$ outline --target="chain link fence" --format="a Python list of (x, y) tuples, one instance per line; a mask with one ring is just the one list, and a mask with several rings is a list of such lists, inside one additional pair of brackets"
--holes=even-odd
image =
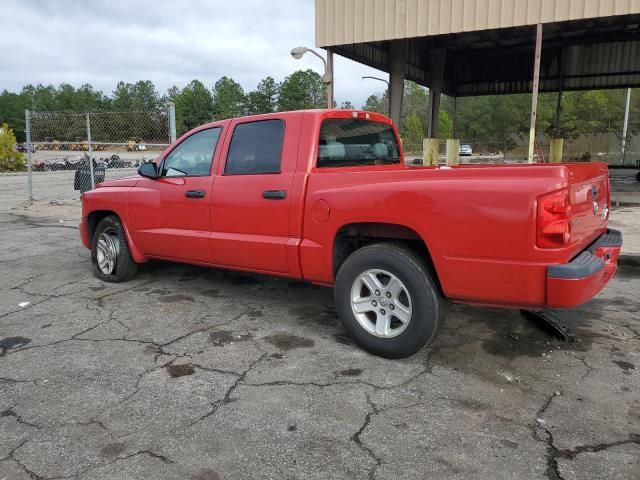
[(175, 108), (170, 103), (166, 109), (150, 111), (109, 111), (82, 113), (56, 112), (26, 112), (27, 149), (28, 157), (28, 200), (61, 200), (71, 198), (93, 188), (103, 181), (131, 175), (142, 162), (153, 160), (175, 139)]

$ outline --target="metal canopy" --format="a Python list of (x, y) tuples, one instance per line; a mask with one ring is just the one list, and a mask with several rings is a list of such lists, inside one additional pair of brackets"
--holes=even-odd
[[(442, 92), (451, 96), (462, 96), (526, 93), (532, 92), (533, 63), (536, 27), (531, 25), (399, 39), (337, 45), (332, 46), (334, 53), (390, 73), (391, 61), (390, 49), (392, 42), (406, 42), (407, 78), (429, 88), (431, 82), (429, 65), (431, 57), (444, 49), (445, 61)], [(640, 13), (560, 22), (545, 23), (540, 70), (540, 91), (578, 90), (635, 87), (640, 86)]]

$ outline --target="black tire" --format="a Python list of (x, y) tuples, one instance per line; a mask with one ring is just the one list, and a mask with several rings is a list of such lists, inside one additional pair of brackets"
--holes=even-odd
[(640, 181), (640, 173), (639, 171), (636, 175), (636, 179), (639, 183)]
[[(91, 259), (94, 275), (98, 278), (104, 281), (117, 283), (127, 281), (133, 278), (137, 272), (138, 264), (133, 261), (122, 224), (119, 218), (115, 215), (111, 215), (102, 219), (97, 226), (93, 235), (92, 242)], [(111, 273), (106, 273), (102, 271), (98, 264), (98, 242), (103, 234), (107, 234), (112, 238), (117, 249), (114, 266)]]
[[(378, 243), (361, 248), (349, 256), (341, 266), (338, 272), (334, 289), (335, 304), (339, 316), (345, 328), (357, 344), (374, 355), (389, 358), (404, 358), (412, 355), (420, 350), (434, 339), (445, 317), (445, 300), (440, 293), (437, 285), (423, 261), (413, 252), (398, 245), (390, 243)], [(359, 322), (352, 308), (351, 297), (352, 287), (360, 275), (370, 269), (379, 269), (391, 273), (402, 282), (411, 299), (412, 311), (410, 320), (404, 330), (393, 338), (382, 338), (371, 333)]]

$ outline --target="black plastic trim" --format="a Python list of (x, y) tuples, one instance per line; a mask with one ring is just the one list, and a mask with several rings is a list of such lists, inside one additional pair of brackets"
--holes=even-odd
[(566, 264), (554, 265), (549, 266), (547, 274), (548, 277), (556, 278), (575, 279), (589, 276), (599, 271), (605, 266), (605, 262), (600, 258), (595, 256), (589, 251), (584, 251), (571, 261), (572, 262)]
[(622, 235), (619, 230), (609, 229), (604, 233), (586, 249), (568, 263), (548, 266), (547, 273), (547, 277), (569, 279), (577, 279), (586, 277), (598, 272), (605, 266), (605, 261), (592, 253), (601, 247), (620, 247), (622, 244)]
[(588, 249), (590, 252), (594, 252), (597, 248), (602, 247), (620, 247), (622, 244), (622, 235), (621, 231), (614, 229), (608, 229), (608, 231), (599, 237)]

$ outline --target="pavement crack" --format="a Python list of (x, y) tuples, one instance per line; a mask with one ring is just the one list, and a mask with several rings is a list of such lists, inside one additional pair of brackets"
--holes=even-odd
[(559, 454), (559, 457), (573, 460), (578, 455), (585, 452), (594, 453), (606, 450), (613, 447), (624, 445), (633, 444), (640, 445), (640, 433), (636, 433), (634, 434), (630, 434), (628, 439), (592, 445), (583, 445), (563, 450), (558, 450)]
[(0, 418), (5, 417), (13, 417), (19, 424), (38, 429), (42, 428), (40, 426), (25, 420), (18, 414), (14, 410), (17, 405), (15, 405), (7, 409), (0, 412)]
[(8, 455), (4, 459), (0, 460), (1, 461), (6, 459), (10, 459), (16, 464), (31, 478), (35, 480), (47, 480), (46, 478), (41, 476), (37, 474), (31, 470), (24, 464), (15, 457), (15, 453), (30, 440), (23, 440), (20, 444), (10, 451)]
[(117, 457), (115, 461), (121, 460), (125, 460), (136, 456), (143, 455), (147, 455), (153, 458), (159, 459), (166, 464), (175, 464), (176, 462), (161, 454), (159, 454), (150, 450), (143, 450), (121, 457)]
[[(22, 383), (31, 383), (35, 384), (37, 382), (34, 380), (23, 380), (15, 379), (7, 377), (0, 377), (0, 383), (4, 382), (5, 383), (11, 384)], [(0, 357), (4, 355), (0, 354)]]
[(363, 443), (361, 437), (363, 433), (369, 426), (373, 415), (377, 415), (381, 412), (373, 402), (371, 399), (369, 394), (366, 394), (366, 399), (370, 409), (365, 416), (364, 421), (359, 430), (352, 435), (350, 439), (376, 463), (369, 469), (368, 476), (368, 480), (374, 480), (376, 471), (383, 463), (382, 459), (369, 447)]
[(580, 381), (584, 381), (587, 377), (595, 372), (596, 372), (596, 368), (595, 368), (588, 363), (584, 358), (577, 355), (572, 354), (569, 352), (567, 352), (571, 357), (579, 361), (585, 366), (586, 370), (586, 372), (580, 377)]
[(552, 433), (545, 425), (545, 420), (542, 418), (556, 396), (556, 391), (546, 398), (543, 404), (536, 413), (536, 418), (529, 426), (533, 439), (546, 445), (546, 469), (545, 474), (549, 480), (564, 480), (559, 471), (558, 462), (559, 450), (555, 447)]
[(190, 427), (202, 421), (215, 414), (220, 407), (230, 402), (230, 397), (240, 384), (243, 383), (246, 377), (251, 370), (267, 356), (267, 353), (263, 353), (260, 357), (251, 363), (247, 369), (243, 371), (227, 390), (222, 399), (215, 402), (211, 405), (211, 409), (206, 413), (191, 423)]

